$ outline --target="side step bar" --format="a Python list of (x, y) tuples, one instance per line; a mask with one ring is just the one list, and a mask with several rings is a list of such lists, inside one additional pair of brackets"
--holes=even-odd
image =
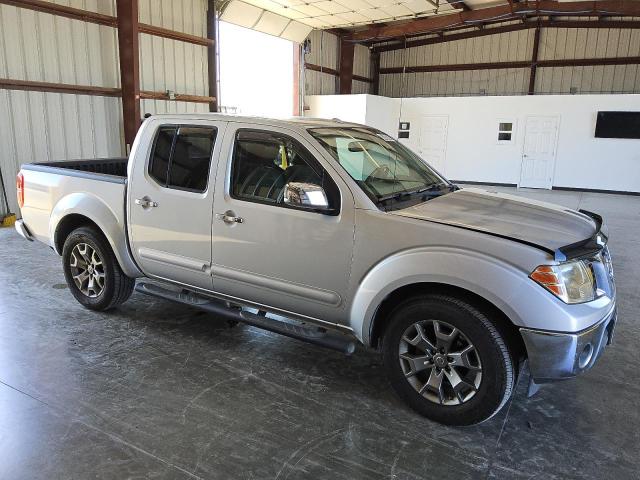
[(262, 315), (243, 310), (239, 307), (228, 306), (227, 304), (187, 291), (179, 292), (164, 288), (155, 284), (140, 282), (136, 284), (135, 290), (144, 294), (184, 304), (204, 310), (226, 319), (239, 321), (255, 327), (338, 351), (350, 356), (355, 350), (355, 342), (346, 335), (330, 332), (322, 328), (299, 325), (268, 318)]

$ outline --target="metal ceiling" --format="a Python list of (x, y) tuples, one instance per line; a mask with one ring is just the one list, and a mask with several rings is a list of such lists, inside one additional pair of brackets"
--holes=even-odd
[(382, 23), (452, 13), (462, 9), (475, 8), (481, 8), (498, 3), (508, 3), (504, 1), (496, 2), (492, 0), (468, 0), (468, 6), (461, 0), (395, 0), (243, 0), (247, 3), (264, 10), (269, 11), (318, 29), (339, 28), (350, 28), (378, 23)]

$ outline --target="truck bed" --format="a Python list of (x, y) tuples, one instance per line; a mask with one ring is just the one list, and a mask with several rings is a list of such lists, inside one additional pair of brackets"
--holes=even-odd
[(56, 173), (63, 175), (76, 176), (84, 178), (91, 178), (110, 181), (106, 177), (119, 177), (118, 183), (122, 182), (127, 176), (127, 169), (128, 159), (124, 157), (116, 158), (90, 159), (82, 160), (60, 161), (26, 164), (22, 168), (28, 170)]
[[(102, 229), (113, 239), (124, 245), (125, 219), (125, 200), (128, 158), (105, 158), (101, 159), (62, 161), (24, 164), (20, 169), (24, 177), (24, 193), (25, 203), (21, 211), (25, 225), (35, 238), (54, 247), (55, 227), (60, 218), (70, 214), (88, 215), (89, 212), (98, 224), (103, 220), (106, 226)], [(119, 245), (113, 245), (115, 250)]]

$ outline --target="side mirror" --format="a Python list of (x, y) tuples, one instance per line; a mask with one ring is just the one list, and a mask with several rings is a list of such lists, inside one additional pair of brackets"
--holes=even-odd
[(330, 212), (331, 210), (325, 191), (321, 186), (309, 183), (299, 182), (290, 182), (285, 185), (284, 196), (284, 203), (296, 207), (309, 210)]

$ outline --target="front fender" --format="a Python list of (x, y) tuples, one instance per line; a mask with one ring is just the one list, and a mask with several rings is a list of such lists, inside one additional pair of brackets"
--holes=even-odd
[(512, 265), (493, 257), (477, 252), (448, 247), (426, 247), (397, 253), (380, 261), (363, 278), (353, 300), (350, 315), (351, 326), (356, 336), (366, 345), (371, 345), (372, 322), (379, 306), (388, 295), (401, 287), (421, 283), (435, 283), (455, 286), (472, 292), (487, 300), (500, 309), (517, 325), (525, 323), (519, 314), (517, 298), (524, 289), (533, 290), (525, 272)]
[(134, 277), (141, 276), (141, 273), (131, 258), (127, 243), (124, 219), (124, 212), (116, 212), (105, 202), (96, 195), (86, 192), (76, 192), (63, 197), (57, 202), (50, 215), (49, 230), (49, 238), (53, 240), (53, 246), (58, 254), (63, 254), (58, 249), (56, 236), (58, 227), (65, 217), (75, 214), (86, 217), (96, 224), (105, 236), (111, 247), (123, 271), (127, 276)]

